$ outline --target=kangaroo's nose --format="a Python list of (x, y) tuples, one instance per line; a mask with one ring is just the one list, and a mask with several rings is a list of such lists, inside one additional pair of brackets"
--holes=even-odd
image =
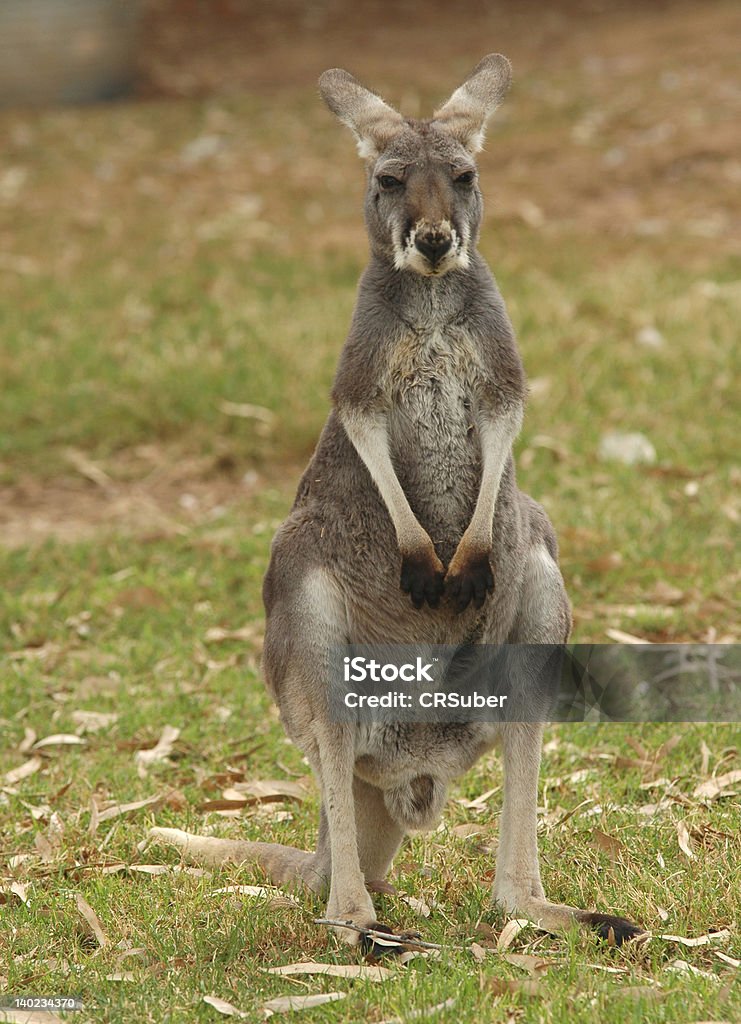
[(415, 247), (426, 257), (433, 267), (437, 265), (442, 258), (449, 250), (452, 244), (452, 240), (450, 236), (437, 233), (427, 233), (423, 235), (417, 235), (415, 239)]

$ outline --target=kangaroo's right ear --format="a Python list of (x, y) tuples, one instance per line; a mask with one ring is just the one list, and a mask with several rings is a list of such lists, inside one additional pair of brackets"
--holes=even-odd
[(332, 69), (323, 73), (319, 81), (320, 92), (328, 107), (340, 120), (352, 130), (356, 138), (360, 156), (368, 160), (374, 160), (386, 147), (390, 141), (404, 126), (404, 120), (401, 115), (388, 105), (377, 95), (364, 87), (347, 71), (340, 69)]

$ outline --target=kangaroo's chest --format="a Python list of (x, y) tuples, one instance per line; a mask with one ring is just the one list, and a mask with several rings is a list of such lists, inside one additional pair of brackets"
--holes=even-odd
[(481, 364), (474, 346), (465, 332), (432, 330), (427, 334), (405, 336), (394, 348), (389, 360), (386, 392), (390, 404), (388, 421), (391, 456), (398, 476), (412, 507), (435, 542), (452, 544), (457, 542), (471, 515), (478, 490), (481, 468), (480, 441), (476, 424), (476, 392), (481, 373)]

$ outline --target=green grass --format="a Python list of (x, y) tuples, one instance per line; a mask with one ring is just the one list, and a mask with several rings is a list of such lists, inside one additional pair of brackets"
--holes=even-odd
[[(286, 512), (300, 471), (326, 416), (330, 383), (365, 254), (360, 214), (361, 176), (350, 145), (305, 93), (287, 92), (271, 105), (248, 97), (3, 117), (8, 139), (0, 168), (23, 167), (26, 179), (12, 203), (1, 196), (3, 301), (0, 311), (0, 486), (12, 547), (0, 548), (0, 778), (25, 760), (18, 748), (28, 727), (40, 736), (76, 731), (75, 710), (114, 712), (118, 719), (77, 746), (46, 749), (40, 771), (0, 790), (0, 885), (27, 884), (28, 906), (6, 891), (0, 901), (0, 990), (18, 993), (79, 994), (89, 1007), (83, 1018), (110, 1022), (218, 1019), (202, 996), (220, 995), (258, 1021), (266, 998), (339, 989), (346, 1000), (307, 1012), (316, 1021), (411, 1020), (412, 1011), (456, 999), (431, 1020), (729, 1022), (741, 1012), (733, 970), (707, 946), (688, 948), (656, 938), (639, 950), (613, 951), (585, 938), (552, 938), (526, 930), (510, 949), (556, 959), (529, 999), (522, 991), (498, 995), (497, 981), (527, 976), (493, 951), (478, 965), (470, 942), (487, 942), (479, 922), (501, 929), (503, 917), (489, 905), (499, 794), (478, 814), (459, 803), (501, 784), (499, 763), (487, 757), (453, 791), (442, 831), (413, 838), (398, 857), (393, 883), (434, 907), (423, 922), (396, 895), (377, 896), (379, 918), (443, 945), (441, 960), (417, 959), (382, 985), (328, 978), (275, 978), (264, 968), (308, 958), (354, 964), (359, 957), (312, 923), (324, 908), (305, 894), (293, 910), (209, 893), (220, 886), (255, 881), (244, 868), (202, 876), (105, 874), (105, 865), (177, 861), (168, 850), (137, 848), (151, 823), (310, 846), (316, 837), (317, 799), (234, 820), (200, 810), (230, 766), (248, 779), (304, 775), (301, 753), (287, 743), (260, 680), (261, 583), (274, 527)], [(725, 242), (686, 236), (679, 217), (662, 236), (639, 238), (579, 215), (587, 188), (561, 177), (559, 196), (569, 216), (552, 215), (549, 161), (588, 102), (570, 77), (573, 96), (546, 116), (534, 79), (513, 99), (519, 117), (504, 121), (499, 139), (510, 160), (500, 167), (496, 146), (483, 158), (490, 213), (481, 243), (506, 297), (534, 389), (518, 451), (520, 484), (546, 505), (559, 533), (563, 569), (576, 612), (575, 640), (604, 641), (611, 626), (654, 640), (738, 639), (737, 573), (732, 564), (737, 524), (738, 257)], [(693, 936), (728, 927), (732, 937), (716, 948), (739, 957), (739, 802), (733, 795), (706, 806), (694, 798), (706, 744), (709, 772), (738, 768), (738, 731), (731, 726), (576, 726), (549, 729), (541, 784), (543, 876), (551, 898), (626, 913), (655, 932)], [(644, 432), (658, 450), (656, 467), (623, 467), (597, 458), (601, 434), (614, 429)], [(161, 792), (166, 802), (90, 830), (90, 800), (135, 801)], [(133, 752), (154, 743), (167, 723), (182, 729), (171, 761), (138, 775)], [(531, 197), (549, 213), (543, 229), (529, 226), (510, 209), (532, 171)], [(201, 134), (220, 134), (223, 149), (201, 165), (182, 161), (182, 147)], [(110, 942), (102, 949), (82, 928), (72, 895), (81, 893), (97, 913)], [(270, 423), (225, 413), (223, 402), (253, 403), (275, 414)], [(45, 862), (34, 842), (60, 819), (64, 827), (58, 850)], [(157, 515), (105, 517), (119, 500), (156, 505)], [(655, 350), (638, 345), (635, 334), (648, 323), (660, 329), (666, 344)], [(694, 859), (679, 850), (677, 824), (689, 829)], [(667, 969), (677, 958), (705, 973), (685, 976)], [(653, 817), (642, 811), (666, 792), (672, 799)], [(483, 834), (465, 839), (452, 829), (472, 821)], [(605, 147), (631, 127), (605, 128)], [(621, 844), (595, 845), (595, 828)], [(245, 637), (214, 641), (216, 627)], [(257, 471), (257, 487), (241, 484), (244, 473)]]

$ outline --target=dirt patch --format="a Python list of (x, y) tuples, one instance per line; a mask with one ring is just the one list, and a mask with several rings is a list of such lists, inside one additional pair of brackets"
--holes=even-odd
[[(102, 466), (74, 452), (75, 474), (46, 481), (28, 475), (12, 486), (0, 486), (0, 544), (7, 548), (37, 545), (49, 539), (73, 543), (116, 533), (151, 539), (189, 534), (193, 529), (208, 524), (218, 525), (230, 513), (244, 514), (244, 521), (254, 525), (256, 499), (265, 488), (285, 489), (285, 480), (298, 480), (299, 467), (272, 466), (264, 470), (225, 471), (216, 458), (184, 458), (182, 453), (146, 446)], [(149, 472), (136, 474), (143, 463), (150, 463)]]

